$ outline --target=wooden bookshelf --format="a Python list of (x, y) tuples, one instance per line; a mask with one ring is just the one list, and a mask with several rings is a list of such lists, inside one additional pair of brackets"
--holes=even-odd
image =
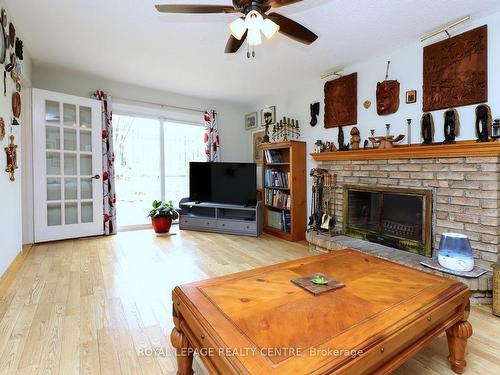
[[(260, 145), (260, 150), (264, 153), (263, 157), (262, 180), (263, 183), (262, 194), (264, 217), (264, 232), (291, 241), (301, 241), (305, 239), (307, 220), (306, 175), (306, 143), (298, 141), (284, 141), (286, 142), (269, 143)], [(278, 192), (290, 195), (290, 208), (280, 208), (265, 200), (268, 189)], [(269, 225), (268, 220), (270, 211), (283, 215), (283, 213), (290, 215), (290, 232)], [(278, 186), (266, 184), (266, 170), (271, 170), (279, 173), (283, 173), (288, 176), (288, 186)], [(272, 162), (267, 160), (265, 151), (269, 151), (270, 149), (280, 160)]]

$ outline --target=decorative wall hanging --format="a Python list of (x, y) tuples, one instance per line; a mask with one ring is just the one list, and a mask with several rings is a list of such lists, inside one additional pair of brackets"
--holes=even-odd
[(8, 24), (8, 20), (7, 13), (5, 9), (2, 9), (1, 12), (1, 21), (0, 19), (1, 24), (5, 31), (6, 27), (7, 29)]
[(349, 144), (350, 143), (344, 144), (344, 136), (343, 127), (339, 127), (338, 132), (338, 142), (339, 146), (338, 150), (341, 151), (345, 151), (349, 150)]
[(444, 112), (444, 139), (443, 144), (454, 144), (456, 136), (459, 136), (460, 128), (459, 114), (456, 109), (451, 109)]
[(261, 164), (262, 164), (263, 159), (262, 161), (263, 154), (262, 150), (259, 149), (260, 144), (264, 143), (265, 132), (264, 130), (260, 130), (253, 133), (252, 132), (253, 148), (253, 159), (254, 163)]
[(422, 115), (421, 122), (421, 135), (423, 139), (422, 145), (430, 145), (433, 143), (434, 135), (434, 131), (435, 131), (433, 118), (431, 113), (425, 113)]
[(261, 110), (261, 126), (265, 126), (267, 122), (267, 124), (271, 124), (276, 122), (276, 107), (274, 106), (268, 106), (270, 107), (266, 107)]
[(325, 101), (324, 127), (327, 128), (338, 127), (357, 124), (357, 72), (325, 83), (324, 89)]
[(491, 110), (489, 106), (485, 104), (483, 104), (476, 107), (475, 114), (476, 116), (475, 127), (477, 139), (477, 142), (488, 142), (491, 131), (492, 121)]
[(22, 39), (16, 38), (15, 47), (15, 53), (16, 55), (19, 60), (23, 60), (23, 55), (24, 47)]
[(480, 27), (425, 47), (423, 53), (423, 111), (430, 111), (479, 103), (487, 101), (487, 25)]
[(248, 130), (257, 128), (257, 112), (253, 112), (245, 115), (245, 130)]
[(409, 104), (416, 103), (417, 99), (417, 94), (416, 90), (408, 90), (410, 91), (406, 91), (406, 104)]
[(274, 125), (272, 132), (273, 132), (272, 136), (273, 142), (281, 139), (286, 142), (289, 138), (293, 138), (298, 139), (300, 135), (300, 129), (298, 120), (290, 119), (291, 118), (282, 117), (284, 118)]
[(314, 102), (316, 103), (310, 104), (310, 112), (311, 118), (310, 125), (314, 127), (317, 123), (318, 122), (317, 117), (319, 115), (320, 107), (320, 103), (318, 102)]
[(5, 170), (9, 175), (10, 182), (11, 181), (15, 181), (15, 169), (17, 169), (18, 168), (17, 163), (17, 148), (18, 146), (14, 144), (14, 135), (9, 136), (10, 140), (9, 146), (4, 148), (5, 152), (6, 152), (7, 166)]
[(400, 103), (399, 99), (400, 89), (400, 83), (396, 80), (388, 80), (388, 76), (390, 64), (388, 60), (387, 64), (385, 80), (382, 82), (377, 82), (376, 94), (377, 106), (377, 115), (386, 115), (391, 114), (397, 112)]
[(13, 115), (15, 118), (19, 118), (21, 114), (21, 97), (19, 93), (18, 92), (14, 92), (12, 98), (12, 107)]
[(10, 48), (13, 48), (15, 44), (16, 36), (16, 31), (14, 26), (12, 22), (9, 25), (9, 40)]
[(371, 106), (371, 101), (367, 100), (366, 99), (363, 103), (363, 107), (366, 109), (369, 109)]
[(360, 132), (357, 127), (353, 127), (350, 132), (351, 137), (350, 141), (351, 147), (351, 149), (355, 149), (355, 150), (359, 149), (360, 141), (361, 141)]
[(3, 117), (0, 117), (0, 141), (3, 141), (4, 138), (6, 133), (5, 128), (5, 123)]

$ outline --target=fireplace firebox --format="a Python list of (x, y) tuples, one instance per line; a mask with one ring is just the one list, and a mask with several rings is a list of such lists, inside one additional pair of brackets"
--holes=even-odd
[(343, 229), (345, 234), (351, 236), (386, 245), (392, 247), (430, 257), (432, 256), (432, 191), (423, 189), (401, 188), (356, 185), (344, 185), (343, 196)]

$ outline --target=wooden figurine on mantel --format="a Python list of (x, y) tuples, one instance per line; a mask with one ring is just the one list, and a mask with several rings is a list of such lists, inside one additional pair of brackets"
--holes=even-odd
[(433, 144), (434, 134), (434, 123), (433, 118), (431, 113), (427, 112), (422, 115), (421, 122), (421, 135), (423, 139), (422, 145), (431, 145)]
[(401, 134), (396, 137), (392, 135), (389, 135), (390, 125), (391, 124), (386, 124), (387, 133), (386, 136), (373, 136), (369, 137), (369, 138), (372, 143), (374, 148), (382, 149), (386, 149), (393, 148), (395, 143), (399, 142), (404, 139), (405, 136)]
[(443, 144), (455, 144), (455, 137), (459, 135), (460, 125), (459, 119), (459, 115), (456, 109), (451, 109), (444, 112), (444, 139)]
[(360, 132), (357, 127), (353, 127), (350, 132), (351, 137), (350, 141), (351, 145), (351, 149), (356, 150), (360, 149), (359, 148), (360, 142), (361, 141)]
[(475, 111), (476, 117), (475, 128), (476, 130), (477, 142), (489, 142), (489, 137), (491, 133), (492, 121), (491, 110), (489, 106), (485, 104), (480, 104), (482, 105), (477, 106)]

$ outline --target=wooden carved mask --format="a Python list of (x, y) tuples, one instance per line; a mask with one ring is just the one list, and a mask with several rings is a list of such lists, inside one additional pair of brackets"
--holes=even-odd
[(396, 80), (385, 80), (382, 82), (378, 82), (376, 91), (377, 107), (377, 115), (386, 115), (394, 113), (398, 110), (400, 102), (399, 95), (400, 97), (400, 83)]

